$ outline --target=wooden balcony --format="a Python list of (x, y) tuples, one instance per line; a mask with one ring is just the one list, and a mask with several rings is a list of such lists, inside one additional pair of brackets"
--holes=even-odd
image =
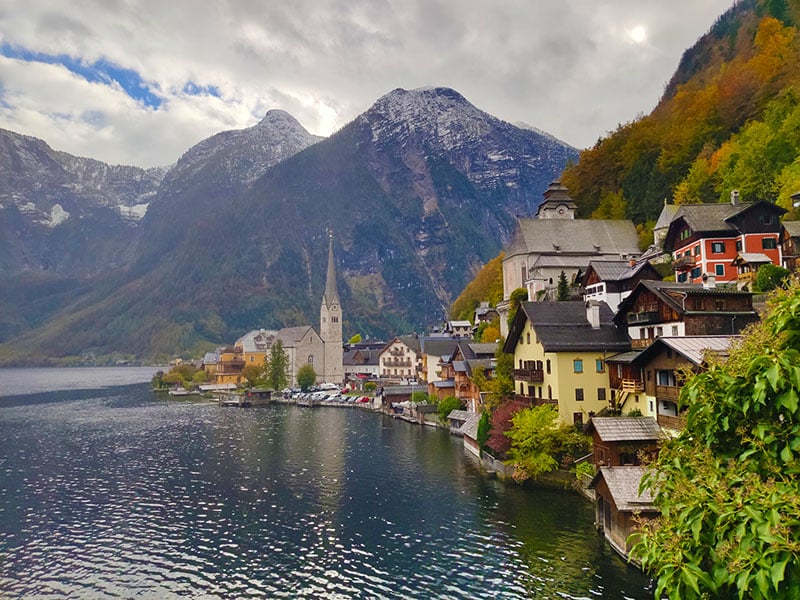
[(659, 313), (656, 309), (655, 311), (643, 311), (635, 313), (628, 313), (626, 318), (629, 325), (640, 324), (644, 324), (658, 322), (660, 321), (659, 317)]
[(529, 396), (520, 394), (516, 394), (515, 397), (516, 400), (524, 402), (531, 406), (550, 405), (558, 406), (558, 400), (556, 399), (539, 398), (535, 396)]
[(657, 421), (660, 426), (676, 431), (681, 431), (685, 428), (686, 424), (686, 419), (682, 417), (676, 416), (663, 415), (659, 414), (657, 417)]
[(523, 381), (533, 383), (543, 383), (544, 373), (542, 370), (530, 369), (514, 369), (514, 379), (517, 381)]
[(624, 392), (640, 392), (644, 390), (644, 385), (642, 381), (635, 379), (622, 379), (620, 389)]
[(689, 271), (695, 267), (695, 256), (683, 256), (678, 258), (673, 261), (672, 266), (675, 271)]
[(746, 272), (738, 273), (737, 278), (738, 282), (745, 283), (750, 283), (754, 282), (757, 276), (757, 271), (748, 271)]
[(676, 386), (656, 385), (656, 398), (659, 400), (664, 400), (673, 402), (677, 403), (679, 396), (681, 388), (680, 386)]

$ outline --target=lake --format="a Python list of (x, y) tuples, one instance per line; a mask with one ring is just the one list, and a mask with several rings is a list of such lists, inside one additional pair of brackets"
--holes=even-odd
[(525, 489), (485, 478), (458, 438), (441, 431), (350, 408), (303, 408), (279, 405), (256, 409), (221, 408), (212, 403), (172, 400), (151, 392), (146, 382), (156, 369), (1, 369), (0, 414), (0, 597), (245, 598), (651, 598), (648, 578), (619, 559), (594, 530), (592, 505), (569, 490)]

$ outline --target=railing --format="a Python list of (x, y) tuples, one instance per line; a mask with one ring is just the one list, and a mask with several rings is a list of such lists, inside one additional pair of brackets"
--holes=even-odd
[(749, 271), (747, 272), (739, 273), (737, 277), (739, 282), (754, 282), (757, 276), (757, 271)]
[(682, 256), (682, 257), (675, 259), (672, 264), (673, 269), (677, 271), (687, 271), (692, 269), (695, 265), (695, 256)]
[(543, 370), (531, 369), (514, 369), (514, 380), (538, 383), (543, 382), (544, 378)]
[(558, 405), (557, 399), (539, 398), (535, 396), (529, 396), (520, 394), (516, 394), (515, 397), (516, 400), (521, 401), (527, 403), (532, 406), (551, 405)]
[(627, 324), (637, 324), (654, 322), (659, 319), (659, 315), (658, 311), (643, 311), (636, 313), (628, 313), (627, 318)]
[(684, 429), (686, 425), (686, 419), (682, 417), (676, 416), (663, 415), (659, 414), (657, 417), (657, 421), (659, 425), (666, 428), (678, 431), (680, 431)]
[(644, 385), (642, 381), (634, 379), (622, 379), (620, 390), (628, 392), (640, 392), (644, 390)]
[(389, 350), (389, 354), (393, 356), (404, 356), (405, 352), (403, 348), (392, 348)]
[(677, 402), (679, 395), (681, 387), (677, 386), (656, 385), (656, 398), (659, 400), (665, 400), (675, 402)]

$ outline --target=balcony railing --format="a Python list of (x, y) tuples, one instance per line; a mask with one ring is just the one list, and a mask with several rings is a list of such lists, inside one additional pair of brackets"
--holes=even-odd
[(657, 417), (657, 421), (660, 426), (676, 431), (680, 431), (684, 429), (686, 425), (686, 419), (682, 417), (676, 416), (663, 415), (659, 414)]
[(659, 400), (665, 400), (675, 402), (677, 402), (679, 395), (681, 387), (679, 386), (656, 385), (656, 398)]
[(520, 394), (516, 394), (515, 399), (529, 404), (530, 406), (553, 405), (558, 405), (557, 399), (539, 398), (535, 396), (529, 396)]
[(679, 271), (688, 271), (695, 267), (695, 256), (683, 256), (674, 260), (672, 265), (674, 270)]
[(532, 369), (514, 369), (514, 379), (518, 381), (522, 381), (535, 383), (539, 383), (543, 382), (544, 374), (542, 370)]
[(659, 313), (656, 309), (655, 311), (642, 311), (635, 313), (628, 313), (627, 318), (627, 324), (641, 324), (655, 322), (659, 320)]
[(635, 379), (624, 379), (621, 381), (621, 385), (620, 390), (628, 392), (640, 392), (644, 390), (644, 385), (642, 381)]

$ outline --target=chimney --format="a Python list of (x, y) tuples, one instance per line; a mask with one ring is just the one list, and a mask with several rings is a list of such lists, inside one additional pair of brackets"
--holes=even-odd
[(636, 260), (634, 259), (630, 259), (629, 262), (629, 266), (630, 268), (634, 268), (636, 265)]
[(735, 206), (739, 204), (739, 190), (732, 190), (730, 196), (731, 200), (731, 204)]
[(586, 303), (587, 315), (587, 320), (590, 324), (593, 329), (599, 329), (600, 325), (600, 304), (595, 301), (590, 301)]
[(714, 289), (716, 286), (716, 275), (706, 273), (702, 277), (703, 285), (704, 289)]

